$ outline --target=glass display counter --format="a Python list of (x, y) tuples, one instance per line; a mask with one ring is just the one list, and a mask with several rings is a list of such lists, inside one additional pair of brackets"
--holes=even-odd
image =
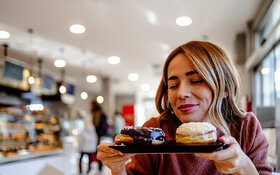
[(61, 129), (60, 124), (58, 118), (50, 114), (47, 108), (42, 111), (31, 111), (24, 107), (19, 108), (13, 107), (0, 107), (0, 164), (8, 161), (12, 161), (39, 156), (45, 156), (49, 154), (53, 154), (62, 148), (62, 143), (60, 137), (60, 133)]

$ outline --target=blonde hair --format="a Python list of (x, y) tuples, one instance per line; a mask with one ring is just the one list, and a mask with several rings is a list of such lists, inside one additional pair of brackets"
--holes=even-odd
[[(197, 41), (192, 41), (178, 47), (171, 52), (166, 61), (164, 66), (162, 79), (158, 88), (155, 100), (157, 109), (162, 118), (172, 113), (172, 109), (169, 103), (168, 99), (167, 76), (167, 72), (168, 66), (171, 60), (177, 55), (181, 53), (185, 55), (192, 63), (195, 69), (202, 77), (207, 83), (212, 90), (213, 94), (213, 100), (210, 106), (209, 111), (209, 118), (212, 123), (225, 134), (230, 135), (230, 132), (226, 121), (234, 121), (233, 116), (244, 116), (245, 114), (238, 106), (238, 102), (240, 94), (239, 89), (240, 89), (239, 76), (233, 63), (231, 60), (221, 48), (209, 42)], [(225, 98), (225, 92), (227, 96)]]

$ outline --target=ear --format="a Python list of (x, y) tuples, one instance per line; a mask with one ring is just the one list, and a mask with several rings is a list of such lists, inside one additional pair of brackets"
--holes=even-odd
[(227, 96), (229, 95), (227, 91), (225, 91), (224, 94), (223, 98), (229, 97)]

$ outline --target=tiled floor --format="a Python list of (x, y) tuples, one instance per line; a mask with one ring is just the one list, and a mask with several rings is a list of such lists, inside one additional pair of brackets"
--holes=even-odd
[[(67, 139), (64, 143), (64, 148), (66, 155), (66, 161), (68, 161), (69, 170), (70, 169), (72, 169), (72, 171), (69, 175), (79, 175), (78, 163), (80, 156), (80, 155), (77, 151), (77, 146), (78, 146), (75, 141), (72, 141), (71, 138), (68, 142)], [(103, 171), (99, 172), (98, 167), (98, 163), (96, 162), (92, 162), (91, 164), (91, 168), (92, 167), (90, 172), (89, 175), (110, 175), (111, 173), (110, 169), (107, 167), (103, 165), (102, 170)], [(85, 173), (88, 167), (88, 157), (86, 156), (84, 156), (82, 160), (82, 164), (83, 174), (81, 175), (86, 175), (86, 173)], [(106, 140), (107, 142), (111, 142), (111, 140)], [(65, 173), (64, 171), (65, 175), (68, 175), (66, 171)]]

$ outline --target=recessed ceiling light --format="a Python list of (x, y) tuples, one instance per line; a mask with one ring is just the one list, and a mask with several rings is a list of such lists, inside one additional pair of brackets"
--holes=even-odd
[(70, 26), (70, 31), (75, 34), (81, 34), (85, 32), (85, 27), (82, 25), (78, 24), (74, 24)]
[(150, 89), (150, 85), (146, 83), (144, 83), (141, 85), (141, 89), (144, 91), (149, 91)]
[(170, 51), (170, 46), (166, 43), (161, 43), (160, 46), (162, 50), (167, 52)]
[(82, 100), (86, 100), (88, 97), (88, 93), (86, 92), (82, 92), (80, 95), (80, 96)]
[(131, 73), (128, 75), (128, 79), (131, 81), (137, 81), (139, 79), (139, 75), (136, 73)]
[(57, 67), (61, 68), (66, 66), (66, 61), (64, 60), (55, 60), (54, 63), (55, 67)]
[(182, 17), (178, 17), (176, 20), (176, 24), (179, 26), (187, 26), (191, 24), (192, 23), (192, 19), (190, 17), (186, 16), (180, 16)]
[(87, 82), (91, 83), (95, 83), (97, 80), (97, 76), (93, 75), (88, 75), (86, 78)]
[(96, 101), (100, 104), (104, 102), (104, 100), (103, 96), (98, 96), (96, 99)]
[(108, 63), (111, 64), (119, 64), (120, 62), (120, 57), (118, 56), (112, 56), (108, 57)]
[(149, 96), (153, 98), (156, 96), (156, 91), (152, 90), (149, 92)]
[(151, 11), (147, 11), (146, 14), (147, 17), (150, 24), (151, 23), (153, 25), (157, 25), (158, 23), (157, 17), (155, 13)]
[(2, 39), (6, 39), (10, 38), (10, 33), (6, 31), (0, 31), (0, 38)]

